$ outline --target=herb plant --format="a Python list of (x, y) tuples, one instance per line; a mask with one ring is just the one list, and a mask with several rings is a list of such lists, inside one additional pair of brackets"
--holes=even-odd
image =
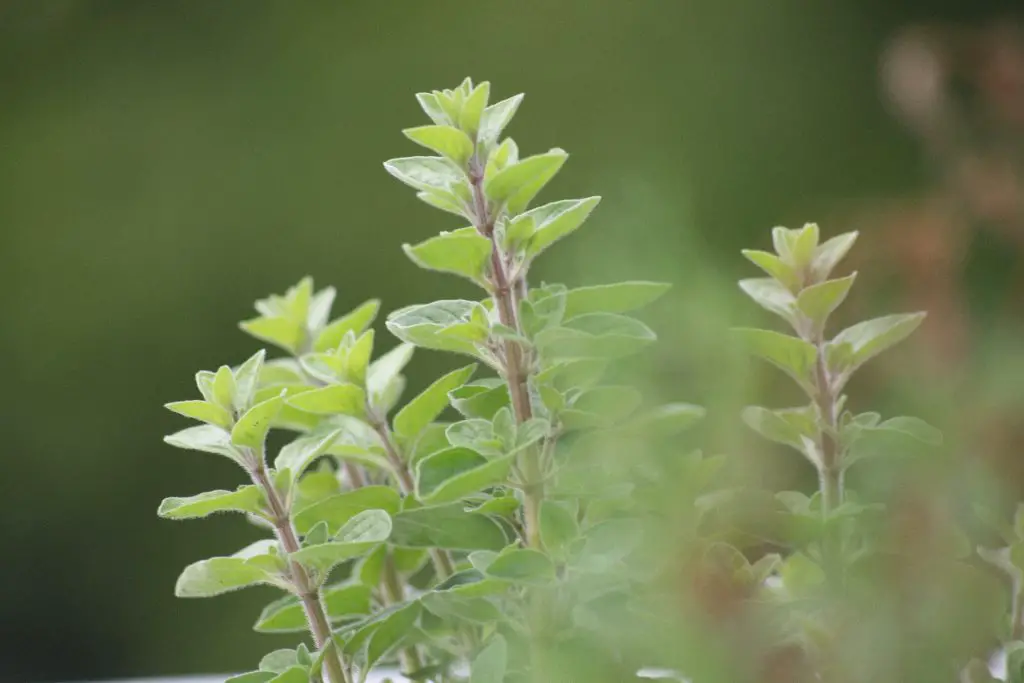
[[(403, 132), (434, 155), (391, 159), (384, 167), (427, 204), (457, 216), (463, 226), (403, 248), (418, 267), (464, 278), (481, 288), (479, 300), (451, 299), (409, 306), (387, 315), (386, 329), (400, 341), (374, 359), (376, 299), (332, 320), (333, 288), (316, 290), (310, 278), (256, 303), (257, 317), (241, 323), (242, 330), (285, 353), (270, 360), (262, 349), (241, 364), (196, 375), (200, 398), (167, 404), (174, 412), (204, 422), (165, 438), (173, 446), (223, 455), (239, 465), (249, 482), (237, 489), (164, 500), (158, 514), (176, 520), (237, 511), (273, 536), (230, 555), (199, 561), (183, 570), (175, 589), (180, 597), (205, 597), (264, 583), (284, 592), (257, 618), (257, 632), (309, 632), (311, 643), (269, 653), (255, 671), (230, 679), (238, 683), (362, 682), (376, 668), (397, 666), (407, 679), (473, 683), (634, 680), (645, 665), (678, 671), (695, 681), (909, 680), (891, 677), (906, 669), (850, 665), (840, 636), (857, 607), (878, 594), (861, 567), (887, 552), (878, 523), (882, 505), (860, 501), (843, 487), (846, 469), (876, 452), (872, 436), (894, 434), (937, 445), (939, 433), (919, 419), (848, 410), (844, 389), (859, 367), (912, 333), (924, 314), (885, 316), (827, 336), (827, 323), (855, 280), (832, 274), (857, 237), (851, 232), (820, 243), (817, 225), (773, 231), (774, 252), (744, 251), (769, 277), (741, 281), (742, 291), (790, 325), (792, 334), (748, 328), (735, 331), (745, 348), (788, 373), (806, 396), (807, 404), (793, 409), (747, 408), (742, 419), (762, 436), (799, 451), (817, 469), (821, 489), (813, 495), (761, 492), (731, 477), (727, 457), (680, 451), (679, 434), (703, 417), (703, 409), (684, 403), (646, 408), (637, 388), (604, 380), (612, 364), (651, 345), (656, 335), (630, 314), (656, 301), (669, 286), (645, 280), (578, 287), (529, 283), (530, 268), (552, 245), (581, 227), (600, 200), (595, 196), (536, 205), (535, 199), (567, 160), (560, 148), (521, 158), (515, 141), (502, 135), (521, 103), (521, 95), (490, 104), (490, 85), (466, 80), (458, 88), (416, 95), (430, 122)], [(416, 346), (472, 359), (403, 403), (404, 371)], [(972, 653), (955, 652), (935, 670), (957, 673)], [(1017, 574), (1013, 634), (1020, 641), (1020, 580)], [(279, 447), (267, 447), (271, 429), (294, 437)], [(667, 444), (671, 458), (644, 457)]]

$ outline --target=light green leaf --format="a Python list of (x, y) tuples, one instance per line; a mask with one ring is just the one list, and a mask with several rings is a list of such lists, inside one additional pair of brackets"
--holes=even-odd
[(596, 196), (583, 199), (558, 201), (541, 206), (523, 214), (533, 217), (536, 226), (526, 249), (527, 258), (532, 260), (557, 241), (570, 234), (580, 227), (600, 201), (601, 197)]
[(512, 457), (497, 458), (489, 461), (478, 453), (463, 447), (453, 447), (434, 454), (420, 461), (417, 466), (417, 496), (426, 504), (436, 504), (459, 500), (506, 481), (513, 461)]
[(281, 673), (289, 668), (298, 664), (297, 654), (295, 650), (289, 649), (278, 649), (269, 653), (262, 658), (259, 665), (259, 670), (275, 673)]
[(407, 129), (402, 132), (411, 140), (451, 160), (461, 166), (466, 165), (474, 150), (474, 143), (466, 133), (449, 125), (431, 125)]
[(271, 679), (275, 677), (275, 673), (268, 671), (253, 671), (227, 678), (224, 683), (266, 683)]
[(555, 580), (556, 576), (555, 566), (545, 554), (533, 549), (522, 548), (503, 551), (487, 566), (485, 573), (489, 576), (515, 583), (539, 585), (548, 584)]
[(262, 584), (271, 584), (283, 587), (283, 580), (268, 571), (250, 558), (234, 557), (216, 557), (194, 563), (185, 568), (176, 583), (175, 596), (182, 598), (194, 598), (211, 597), (250, 586)]
[(649, 436), (672, 436), (688, 429), (705, 417), (706, 411), (703, 407), (691, 404), (678, 403), (664, 405), (649, 411), (631, 420), (618, 429), (632, 433), (643, 434)]
[(801, 283), (799, 275), (794, 268), (785, 263), (777, 256), (769, 252), (754, 250), (743, 250), (742, 254), (748, 259), (781, 284), (787, 289), (792, 292), (797, 290)]
[(267, 434), (284, 403), (284, 396), (277, 396), (257, 404), (244, 414), (237, 422), (231, 432), (231, 440), (236, 446), (247, 447), (257, 449), (262, 448)]
[[(448, 441), (454, 446), (463, 447), (484, 455), (494, 456), (501, 455), (505, 450), (507, 444), (495, 433), (493, 423), (488, 420), (475, 418), (454, 423), (448, 426), (445, 433)], [(497, 412), (496, 415), (507, 414), (507, 406)]]
[(309, 683), (310, 679), (309, 675), (305, 667), (297, 665), (290, 668), (270, 679), (269, 683)]
[(813, 415), (808, 408), (781, 410), (771, 410), (756, 406), (751, 406), (743, 410), (742, 419), (747, 425), (766, 439), (789, 446), (803, 453), (816, 465), (821, 464), (814, 440), (816, 429)]
[[(422, 596), (419, 601), (427, 610), (448, 622), (467, 622), (479, 624), (489, 624), (500, 621), (503, 616), (493, 601), (484, 598), (461, 595), (452, 591), (432, 591)], [(494, 583), (504, 583), (491, 580)]]
[(825, 281), (802, 290), (797, 298), (797, 308), (813, 322), (817, 329), (822, 329), (827, 319), (831, 314), (845, 299), (856, 278), (856, 272), (846, 277), (839, 279)]
[(321, 434), (304, 436), (298, 438), (283, 447), (274, 461), (274, 467), (278, 470), (289, 469), (297, 476), (303, 472), (314, 460), (326, 453), (329, 447), (333, 445), (342, 433), (339, 428), (325, 435)]
[[(508, 582), (500, 580), (488, 578), (477, 569), (467, 569), (455, 573), (442, 582), (434, 589), (434, 593), (445, 593), (465, 598), (484, 597), (505, 592), (509, 586)], [(478, 551), (478, 553), (488, 553), (488, 551)], [(496, 557), (497, 553), (490, 553)]]
[(481, 307), (479, 303), (462, 300), (443, 300), (427, 304), (407, 307), (389, 314), (386, 326), (395, 336), (404, 341), (425, 348), (462, 353), (494, 362), (489, 356), (483, 354), (479, 346), (487, 340), (488, 328), (475, 322), (472, 316), (474, 310)]
[(874, 429), (898, 432), (907, 435), (927, 444), (940, 445), (944, 442), (942, 432), (921, 419), (907, 416), (891, 418), (880, 423)]
[(293, 560), (321, 572), (327, 572), (337, 564), (369, 552), (378, 544), (388, 539), (392, 526), (391, 517), (383, 510), (374, 509), (361, 512), (352, 517), (341, 529), (332, 542), (302, 548), (290, 555)]
[(360, 417), (365, 414), (366, 396), (363, 389), (353, 384), (338, 384), (307, 391), (288, 398), (288, 405), (303, 411), (319, 415), (328, 415), (339, 414)]
[(553, 557), (564, 558), (570, 545), (579, 535), (579, 529), (576, 517), (562, 504), (549, 500), (541, 502), (539, 521), (541, 540), (545, 548)]
[(244, 331), (259, 340), (270, 343), (294, 355), (297, 353), (305, 335), (302, 323), (290, 318), (277, 316), (272, 318), (264, 316), (239, 323), (239, 327)]
[(242, 414), (249, 410), (253, 405), (259, 379), (266, 354), (265, 350), (261, 349), (243, 363), (234, 373), (235, 389), (233, 407), (237, 414)]
[(435, 94), (431, 93), (417, 93), (415, 97), (423, 110), (430, 118), (435, 123), (439, 125), (447, 125), (452, 123), (444, 109), (440, 104)]
[(594, 313), (574, 317), (561, 327), (544, 330), (535, 337), (535, 343), (547, 360), (599, 358), (612, 359), (634, 354), (657, 339), (652, 330), (637, 320), (616, 314), (602, 313)]
[(746, 328), (732, 330), (739, 338), (748, 352), (769, 362), (785, 372), (805, 388), (813, 387), (814, 368), (817, 358), (817, 349), (811, 344), (798, 338), (772, 331)]
[(496, 103), (485, 108), (481, 118), (477, 139), (489, 144), (497, 140), (516, 112), (523, 98), (523, 94), (519, 94)]
[(171, 497), (164, 499), (159, 508), (158, 515), (166, 519), (183, 519), (202, 518), (214, 513), (231, 511), (261, 515), (263, 511), (263, 494), (257, 486), (245, 485), (234, 491), (217, 490), (206, 492), (189, 497)]
[(449, 160), (442, 157), (423, 157), (395, 158), (384, 163), (385, 169), (393, 176), (402, 182), (421, 191), (425, 191), (437, 189), (446, 190), (451, 186), (464, 178), (464, 173), (458, 166)]
[(449, 405), (449, 392), (465, 385), (478, 367), (475, 363), (445, 374), (402, 408), (394, 418), (394, 429), (399, 438), (409, 440), (415, 437)]
[(435, 547), (453, 550), (499, 550), (507, 545), (507, 539), (499, 524), (484, 515), (466, 512), (462, 503), (441, 505), (410, 509), (399, 513), (393, 517), (393, 532), (390, 540), (394, 545), (406, 547)]
[(325, 352), (338, 347), (347, 333), (351, 331), (354, 335), (358, 336), (364, 333), (375, 318), (379, 310), (380, 300), (372, 299), (365, 302), (352, 311), (327, 325), (317, 336), (312, 349), (317, 352)]
[(547, 153), (525, 158), (505, 168), (484, 183), (484, 191), (488, 199), (496, 203), (507, 203), (510, 212), (514, 215), (523, 211), (529, 202), (558, 171), (564, 163), (568, 155), (561, 149), (553, 149)]
[(208, 452), (226, 456), (239, 464), (242, 464), (242, 455), (231, 443), (230, 433), (214, 425), (201, 425), (182, 430), (174, 434), (164, 437), (165, 442), (178, 448)]
[(350, 520), (360, 513), (372, 509), (382, 510), (392, 515), (398, 512), (401, 498), (395, 490), (386, 486), (366, 486), (326, 498), (299, 510), (294, 517), (296, 529), (301, 534), (305, 534), (320, 521), (326, 522), (332, 534), (336, 533)]
[(213, 378), (212, 389), (215, 402), (227, 410), (232, 410), (236, 391), (235, 381), (233, 373), (229, 367), (225, 365), (220, 367)]
[(827, 278), (835, 267), (846, 255), (852, 247), (859, 234), (855, 231), (834, 237), (817, 247), (811, 265), (815, 280), (821, 280)]
[(429, 205), (464, 218), (471, 219), (472, 213), (467, 209), (467, 205), (455, 192), (435, 189), (422, 191), (417, 193), (417, 198)]
[[(371, 587), (360, 583), (348, 583), (325, 588), (323, 592), (326, 611), (332, 622), (339, 622), (370, 614), (371, 610)], [(287, 596), (268, 605), (262, 612), (254, 628), (257, 632), (270, 633), (304, 632), (309, 628), (301, 601), (293, 596)]]
[(642, 404), (642, 395), (634, 388), (626, 386), (598, 386), (581, 393), (560, 415), (563, 426), (567, 429), (584, 429), (602, 426), (620, 421), (630, 416)]
[(226, 429), (230, 429), (234, 418), (229, 411), (216, 404), (201, 400), (188, 400), (165, 404), (165, 407), (175, 413)]
[(451, 391), (449, 395), (453, 407), (466, 418), (479, 418), (491, 420), (497, 411), (504, 407), (509, 405), (510, 400), (507, 386), (502, 379), (495, 378), (488, 378), (471, 383)]
[(492, 637), (489, 643), (476, 657), (471, 663), (470, 672), (470, 683), (503, 683), (507, 667), (507, 645), (504, 637), (499, 634)]
[[(841, 347), (848, 344), (848, 362), (841, 367), (833, 367), (847, 376), (866, 362), (909, 336), (924, 321), (925, 313), (921, 313), (890, 315), (856, 324), (839, 333), (830, 343), (830, 347)], [(830, 365), (832, 359), (830, 353)]]
[(459, 127), (475, 138), (480, 126), (483, 114), (489, 100), (490, 88), (490, 82), (484, 82), (479, 84), (465, 100), (459, 119)]
[(424, 269), (458, 275), (482, 286), (486, 285), (486, 273), (490, 261), (492, 248), (491, 241), (477, 232), (472, 226), (451, 232), (444, 232), (415, 246), (403, 245), (403, 249), (412, 261)]
[(623, 313), (642, 308), (652, 303), (663, 295), (671, 286), (671, 284), (641, 281), (631, 281), (618, 283), (585, 287), (569, 290), (566, 295), (564, 318), (566, 320), (589, 313)]
[(411, 359), (414, 352), (414, 345), (403, 342), (375, 360), (368, 369), (366, 385), (371, 405), (380, 414), (385, 414), (397, 398), (397, 394), (404, 388), (404, 380), (401, 374), (405, 367)]
[(397, 647), (407, 637), (412, 633), (421, 611), (421, 606), (419, 602), (413, 601), (389, 615), (373, 632), (369, 639), (366, 652), (366, 668), (371, 668), (386, 655)]
[(796, 300), (792, 293), (776, 280), (768, 278), (743, 279), (739, 283), (740, 288), (761, 307), (783, 318), (795, 326), (795, 318)]

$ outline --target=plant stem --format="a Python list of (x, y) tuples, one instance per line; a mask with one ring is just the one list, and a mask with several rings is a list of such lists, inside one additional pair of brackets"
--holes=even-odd
[[(404, 590), (392, 555), (389, 551), (385, 558), (382, 584), (386, 595), (388, 604), (397, 604), (402, 602), (405, 597)], [(417, 647), (413, 646), (402, 650), (400, 654), (402, 673), (408, 675), (423, 669), (423, 662)]]
[[(489, 209), (482, 185), (484, 176), (475, 158), (470, 166), (470, 178), (474, 201), (475, 226), (479, 233), (491, 240), (491, 262), (492, 295), (501, 324), (521, 333), (516, 312), (516, 298), (522, 295), (520, 282), (510, 283), (507, 268), (499, 245), (494, 234), (495, 220)], [(538, 549), (542, 547), (539, 534), (539, 509), (544, 496), (543, 475), (537, 449), (532, 447), (525, 451), (522, 460), (524, 502), (523, 506), (526, 541), (529, 547)], [(522, 424), (533, 417), (528, 388), (528, 375), (522, 345), (511, 339), (505, 339), (504, 344), (504, 373), (517, 423)]]
[[(306, 569), (296, 561), (289, 560), (288, 565), (291, 580), (299, 594), (317, 650), (321, 649), (331, 641), (331, 626), (324, 607), (319, 587), (315, 585)], [(299, 542), (287, 510), (276, 489), (270, 481), (261, 454), (256, 460), (256, 465), (249, 472), (254, 484), (262, 490), (270, 507), (276, 537), (283, 550), (290, 555), (300, 549)], [(335, 647), (324, 659), (329, 679), (332, 683), (349, 683), (341, 656)]]
[[(821, 461), (819, 467), (819, 482), (821, 497), (821, 512), (824, 520), (828, 520), (834, 510), (843, 503), (843, 473), (841, 459), (841, 445), (838, 438), (838, 399), (827, 365), (825, 341), (820, 331), (814, 340), (817, 358), (815, 366), (813, 399), (817, 407), (820, 419), (818, 445)], [(822, 542), (822, 556), (825, 573), (837, 581), (842, 574), (841, 553), (841, 538), (837, 536), (835, 528), (830, 526)]]

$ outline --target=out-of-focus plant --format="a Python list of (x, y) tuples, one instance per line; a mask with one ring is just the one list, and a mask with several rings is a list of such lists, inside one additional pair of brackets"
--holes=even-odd
[[(762, 436), (800, 452), (818, 470), (819, 492), (764, 492), (737, 476), (730, 457), (691, 451), (680, 435), (703, 416), (702, 408), (684, 403), (647, 408), (637, 388), (601, 379), (656, 338), (648, 326), (628, 315), (662, 297), (668, 285), (640, 280), (575, 288), (527, 281), (531, 266), (554, 243), (579, 229), (598, 203), (597, 197), (532, 204), (568, 158), (560, 148), (521, 158), (515, 141), (502, 135), (523, 98), (490, 102), (490, 85), (466, 80), (459, 87), (416, 96), (432, 123), (403, 131), (408, 138), (435, 153), (386, 161), (387, 172), (415, 189), (423, 202), (459, 217), (465, 226), (404, 248), (419, 267), (462, 277), (481, 288), (480, 299), (451, 299), (409, 306), (388, 314), (385, 326), (401, 343), (374, 358), (375, 299), (332, 321), (333, 288), (317, 291), (309, 278), (256, 304), (259, 316), (240, 325), (251, 335), (286, 352), (269, 361), (262, 349), (242, 364), (196, 375), (201, 399), (167, 404), (171, 410), (204, 423), (166, 437), (173, 446), (223, 455), (239, 465), (251, 482), (234, 490), (164, 500), (159, 515), (177, 520), (238, 511), (273, 535), (236, 553), (200, 561), (184, 569), (176, 588), (181, 597), (205, 597), (264, 583), (286, 593), (266, 607), (254, 627), (260, 632), (310, 632), (313, 644), (275, 651), (235, 683), (356, 683), (381, 667), (398, 666), (407, 679), (473, 683), (634, 680), (649, 665), (695, 681), (907, 681), (978, 675), (976, 656), (986, 637), (984, 588), (952, 524), (922, 525), (941, 514), (929, 500), (902, 510), (860, 499), (843, 484), (852, 464), (919, 444), (937, 446), (940, 434), (920, 419), (851, 411), (844, 390), (859, 367), (912, 333), (924, 314), (893, 315), (858, 323), (830, 337), (827, 324), (856, 278), (832, 274), (857, 238), (852, 232), (820, 243), (817, 225), (773, 231), (774, 252), (744, 251), (769, 277), (741, 281), (743, 292), (788, 323), (794, 334), (755, 329), (736, 330), (745, 348), (789, 374), (806, 396), (807, 404), (790, 409), (747, 408), (742, 419)], [(416, 346), (472, 358), (403, 404), (404, 370)], [(962, 639), (928, 616), (929, 600), (960, 589), (973, 600), (947, 613), (974, 620), (979, 639)], [(1016, 575), (1010, 637), (1019, 641), (1021, 593)], [(901, 638), (913, 639), (921, 660), (887, 647)], [(271, 428), (295, 436), (277, 450), (266, 445)], [(882, 522), (900, 514), (914, 522), (903, 527)]]

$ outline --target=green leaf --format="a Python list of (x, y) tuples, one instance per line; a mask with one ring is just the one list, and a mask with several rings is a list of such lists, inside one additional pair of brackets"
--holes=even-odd
[(411, 440), (442, 413), (449, 403), (449, 393), (465, 384), (475, 372), (477, 365), (471, 364), (446, 374), (432, 384), (420, 394), (405, 405), (396, 415), (393, 422), (395, 432), (400, 439)]
[(259, 340), (270, 343), (294, 355), (298, 352), (305, 335), (302, 323), (286, 317), (260, 317), (239, 323), (239, 328)]
[(828, 280), (806, 288), (800, 292), (797, 298), (797, 308), (811, 320), (819, 330), (823, 328), (826, 320), (831, 314), (845, 299), (856, 278), (856, 272), (842, 279)]
[(461, 447), (453, 447), (436, 453), (421, 460), (417, 466), (417, 497), (427, 504), (445, 503), (465, 498), (497, 484), (502, 483), (507, 479), (513, 461), (511, 457), (498, 458), (490, 461), (474, 451)]
[[(494, 426), (491, 421), (482, 419), (470, 419), (451, 424), (446, 429), (446, 436), (451, 445), (466, 448), (481, 454), (491, 456), (501, 455), (506, 449), (508, 444), (499, 435), (495, 434)], [(504, 407), (495, 415), (507, 414), (508, 407)]]
[[(854, 325), (839, 333), (829, 344), (833, 348), (847, 346), (848, 360), (842, 367), (834, 368), (847, 376), (866, 362), (909, 336), (924, 321), (925, 313), (891, 315), (874, 319)], [(830, 366), (832, 360), (830, 354)]]
[(485, 182), (484, 191), (488, 199), (496, 203), (508, 203), (508, 208), (512, 215), (518, 214), (525, 209), (529, 202), (558, 171), (564, 163), (568, 155), (561, 149), (553, 149), (547, 153), (528, 157), (503, 169)]
[(224, 683), (265, 683), (275, 677), (275, 673), (267, 671), (253, 671), (231, 677), (226, 679)]
[(491, 241), (477, 232), (472, 226), (451, 232), (443, 232), (439, 235), (413, 246), (407, 244), (403, 245), (403, 250), (415, 264), (424, 269), (458, 275), (482, 286), (486, 286), (486, 273), (490, 262), (492, 248)]
[(351, 332), (356, 336), (363, 334), (376, 317), (380, 306), (380, 300), (372, 299), (365, 302), (349, 313), (326, 326), (317, 336), (312, 349), (317, 352), (325, 352), (338, 347), (347, 333)]
[(221, 366), (215, 374), (212, 384), (212, 389), (215, 402), (225, 409), (230, 411), (233, 407), (236, 390), (235, 382), (233, 373), (228, 366)]
[(858, 237), (858, 233), (854, 231), (834, 237), (817, 247), (811, 264), (814, 280), (822, 280), (828, 277), (837, 264), (846, 256)]
[(367, 372), (366, 386), (372, 408), (379, 414), (386, 414), (397, 398), (397, 394), (404, 388), (404, 379), (401, 373), (410, 360), (414, 352), (414, 346), (408, 343), (398, 345), (376, 359), (370, 366)]
[(461, 166), (466, 165), (474, 150), (474, 143), (466, 133), (449, 125), (429, 125), (404, 130), (403, 134), (411, 140), (451, 160)]
[(397, 546), (410, 547), (436, 547), (445, 549), (470, 551), (479, 550), (499, 550), (507, 545), (507, 539), (499, 524), (486, 516), (465, 511), (462, 502), (442, 505), (410, 509), (399, 513), (393, 517), (393, 529), (390, 542)]
[(740, 288), (761, 307), (781, 317), (796, 327), (796, 319), (795, 314), (796, 300), (792, 293), (777, 281), (769, 278), (742, 279), (739, 283)]
[(158, 515), (166, 519), (186, 519), (201, 518), (219, 512), (236, 512), (258, 514), (263, 514), (263, 495), (259, 488), (253, 485), (245, 485), (234, 491), (217, 490), (206, 492), (190, 497), (171, 497), (164, 499), (159, 508)]
[(489, 643), (476, 657), (471, 663), (470, 672), (470, 683), (503, 683), (507, 667), (507, 645), (504, 637), (499, 634), (492, 637)]
[(458, 122), (461, 129), (469, 133), (471, 137), (475, 137), (480, 127), (482, 116), (489, 100), (490, 88), (489, 82), (483, 82), (476, 87), (465, 101)]
[(452, 406), (465, 417), (491, 420), (498, 410), (509, 405), (510, 399), (507, 386), (504, 381), (498, 378), (487, 378), (463, 386), (453, 390), (449, 394)]
[(488, 328), (473, 321), (473, 311), (482, 307), (479, 303), (462, 300), (443, 300), (431, 303), (403, 308), (390, 314), (387, 321), (387, 327), (395, 336), (404, 341), (424, 348), (462, 353), (493, 362), (491, 358), (482, 353), (479, 346), (487, 341)]
[(641, 415), (631, 420), (619, 428), (631, 433), (642, 434), (648, 436), (674, 436), (688, 429), (705, 417), (706, 411), (703, 407), (691, 404), (674, 403), (660, 406)]
[(516, 112), (523, 98), (523, 94), (519, 94), (496, 103), (485, 108), (482, 114), (477, 139), (489, 144), (497, 140)]
[(366, 654), (366, 666), (368, 670), (395, 648), (412, 633), (421, 611), (421, 605), (414, 601), (395, 611), (382, 621), (369, 638)]
[(201, 400), (188, 400), (165, 404), (166, 408), (180, 415), (198, 420), (226, 429), (230, 429), (233, 421), (232, 413), (216, 404)]
[[(500, 621), (503, 615), (494, 602), (485, 598), (462, 595), (451, 591), (432, 591), (422, 596), (419, 601), (428, 611), (449, 622), (469, 622), (479, 624), (490, 624)], [(504, 584), (504, 582), (490, 581), (495, 584)]]
[(545, 554), (533, 549), (522, 548), (503, 551), (495, 558), (486, 569), (485, 573), (489, 576), (515, 583), (538, 585), (547, 584), (555, 580), (556, 576), (555, 566)]
[(806, 455), (813, 463), (820, 465), (820, 457), (817, 453), (813, 438), (816, 428), (813, 415), (808, 408), (785, 410), (771, 410), (761, 407), (753, 406), (745, 409), (742, 414), (743, 421), (752, 429), (765, 438), (775, 442), (790, 446)]
[(321, 500), (298, 511), (294, 516), (294, 522), (298, 533), (305, 534), (320, 521), (326, 522), (332, 534), (337, 533), (347, 522), (360, 513), (372, 509), (383, 510), (392, 515), (396, 514), (400, 506), (401, 499), (397, 491), (387, 486), (366, 486), (338, 494)]
[(297, 665), (290, 668), (270, 679), (269, 683), (309, 683), (310, 679), (309, 675), (305, 667)]
[(420, 200), (429, 205), (442, 210), (468, 219), (472, 219), (472, 213), (468, 208), (469, 205), (462, 200), (456, 192), (435, 189), (418, 192), (416, 196)]
[(541, 503), (539, 520), (540, 534), (541, 540), (546, 550), (555, 558), (564, 558), (570, 545), (579, 535), (579, 529), (576, 516), (559, 503), (550, 500), (546, 500)]
[(814, 345), (797, 338), (772, 331), (746, 328), (733, 329), (748, 352), (765, 360), (782, 370), (805, 388), (812, 388), (814, 367), (817, 359), (817, 351)]
[(260, 670), (274, 673), (280, 673), (285, 671), (298, 663), (297, 654), (295, 650), (289, 649), (280, 649), (271, 652), (264, 656), (260, 662), (259, 667)]
[(931, 445), (940, 445), (944, 442), (942, 432), (921, 419), (907, 416), (891, 418), (880, 423), (873, 429), (893, 431), (901, 433)]
[(282, 395), (264, 401), (255, 405), (238, 420), (231, 432), (231, 442), (237, 446), (259, 449), (263, 447), (266, 436), (284, 403), (284, 399)]
[(561, 327), (547, 329), (537, 335), (534, 341), (544, 357), (549, 360), (600, 358), (612, 359), (634, 354), (657, 339), (652, 330), (639, 321), (621, 315), (604, 313), (593, 313), (576, 317), (568, 321)]
[[(332, 622), (348, 620), (371, 613), (371, 599), (372, 591), (370, 586), (359, 583), (347, 583), (325, 588), (323, 592), (326, 611)], [(254, 628), (257, 632), (270, 633), (304, 632), (309, 628), (301, 601), (293, 596), (287, 596), (268, 605), (262, 612)]]
[(270, 572), (257, 561), (261, 558), (233, 557), (216, 557), (194, 563), (186, 567), (178, 578), (175, 588), (175, 596), (182, 598), (194, 598), (211, 597), (250, 586), (262, 584), (271, 584), (283, 587), (282, 579)]
[(790, 291), (795, 291), (799, 288), (801, 283), (800, 276), (795, 269), (785, 263), (777, 256), (769, 252), (754, 250), (742, 250), (743, 255)]
[(289, 405), (300, 410), (318, 415), (331, 415), (338, 414), (361, 417), (365, 414), (366, 396), (363, 389), (353, 384), (338, 384), (307, 391), (288, 398)]
[(556, 242), (579, 228), (602, 199), (597, 196), (582, 199), (557, 201), (535, 208), (522, 215), (533, 217), (536, 226), (526, 249), (527, 260), (532, 260)]
[(164, 437), (164, 441), (168, 444), (179, 448), (213, 453), (225, 456), (240, 464), (242, 463), (242, 454), (232, 445), (230, 435), (227, 431), (213, 425), (201, 425), (188, 428)]
[(642, 402), (642, 396), (635, 388), (624, 386), (598, 386), (580, 393), (571, 404), (569, 408), (562, 411), (560, 415), (563, 425), (567, 429), (585, 429), (603, 426), (623, 420), (632, 414)]
[(337, 564), (369, 552), (378, 544), (388, 539), (392, 528), (391, 517), (383, 510), (374, 509), (361, 512), (352, 517), (342, 528), (331, 542), (302, 548), (291, 554), (291, 558), (299, 563), (322, 572), (327, 572)]
[(237, 414), (242, 414), (249, 410), (253, 405), (259, 379), (266, 354), (265, 350), (261, 349), (243, 363), (234, 373), (235, 389), (233, 407)]
[(455, 164), (449, 160), (442, 157), (408, 157), (389, 160), (383, 164), (385, 169), (393, 176), (402, 182), (421, 191), (438, 190), (446, 190), (452, 185), (457, 183), (465, 177), (463, 171)]
[(305, 436), (300, 437), (283, 447), (274, 461), (274, 467), (278, 470), (289, 469), (297, 476), (303, 472), (314, 460), (326, 453), (329, 448), (334, 444), (342, 433), (341, 428), (325, 435), (321, 434)]
[(671, 284), (641, 281), (631, 281), (613, 284), (590, 286), (569, 290), (566, 295), (564, 319), (569, 319), (590, 313), (623, 313), (642, 308), (654, 302), (670, 289)]
[(439, 125), (447, 125), (452, 123), (444, 109), (440, 104), (436, 95), (432, 93), (417, 93), (415, 97), (423, 110), (430, 118), (435, 123)]

